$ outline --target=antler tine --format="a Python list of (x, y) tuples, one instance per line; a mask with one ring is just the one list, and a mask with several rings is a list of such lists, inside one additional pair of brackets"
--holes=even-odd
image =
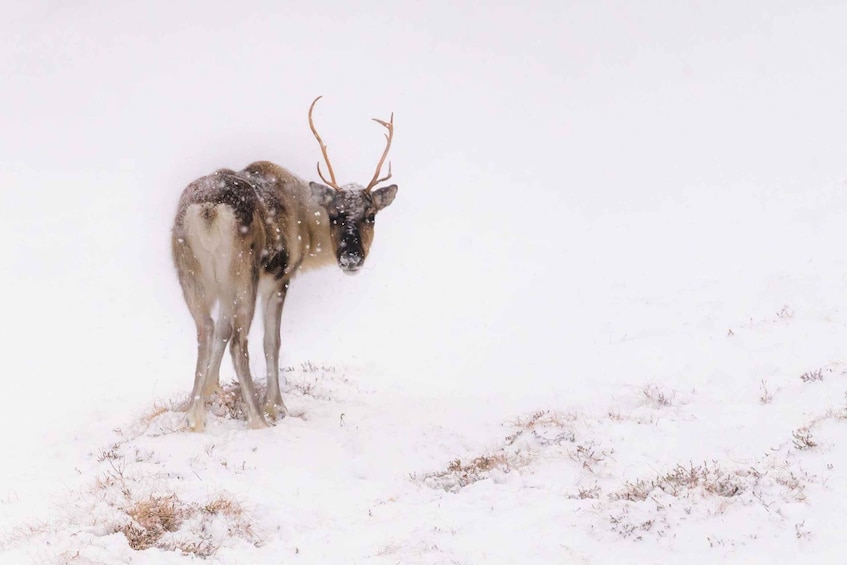
[(331, 163), (329, 159), (326, 146), (318, 133), (314, 124), (312, 115), (315, 105), (323, 96), (318, 96), (311, 104), (308, 115), (310, 128), (318, 142), (322, 152), (324, 160), (326, 163), (331, 180), (330, 182), (325, 178), (321, 170), (320, 161), (317, 162), (317, 170), (318, 174), (324, 183), (337, 190), (341, 190), (337, 183)]
[(388, 174), (384, 177), (378, 179), (380, 172), (391, 146), (393, 135), (393, 113), (392, 111), (389, 123), (373, 117), (373, 121), (377, 122), (388, 130), (388, 134), (385, 134), (386, 140), (386, 147), (378, 163), (374, 174), (370, 182), (365, 190), (368, 192), (378, 184), (392, 177), (391, 168), (391, 164), (389, 161), (389, 169)]
[(391, 162), (390, 160), (389, 162), (388, 169), (388, 173), (386, 176), (379, 179), (372, 183), (374, 187), (379, 184), (391, 178), (392, 177)]

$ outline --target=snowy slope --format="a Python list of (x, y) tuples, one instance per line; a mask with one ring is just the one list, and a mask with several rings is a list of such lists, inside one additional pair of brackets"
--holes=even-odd
[[(6, 322), (0, 330), (8, 398), (0, 422), (0, 563), (183, 563), (203, 554), (224, 563), (715, 563), (839, 563), (847, 544), (847, 361), (845, 173), (847, 7), (838, 2), (582, 3), (365, 3), (149, 3), (138, 8), (109, 3), (11, 3), (0, 28), (0, 210)], [(179, 192), (189, 181), (214, 169), (269, 158), (308, 178), (320, 153), (306, 125), (307, 104), (321, 93), (320, 127), (343, 182), (368, 178), (384, 143), (370, 116), (397, 115), (393, 160), (399, 198), (381, 216), (366, 272), (350, 278), (330, 269), (295, 280), (283, 316), (283, 358), (293, 416), (268, 431), (247, 431), (232, 396), (216, 400), (217, 416), (203, 435), (181, 431), (180, 404), (191, 389), (195, 335), (169, 260), (168, 233)], [(263, 374), (258, 333), (252, 335), (254, 376)]]

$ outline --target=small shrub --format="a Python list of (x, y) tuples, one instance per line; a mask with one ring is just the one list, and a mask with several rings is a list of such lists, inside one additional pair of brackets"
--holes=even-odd
[(800, 378), (802, 382), (806, 383), (818, 381), (823, 381), (823, 376), (822, 369), (818, 369), (813, 371), (808, 371), (802, 374)]
[(793, 443), (796, 449), (801, 450), (810, 450), (818, 445), (814, 439), (809, 429), (804, 427), (793, 431), (792, 433), (793, 439)]

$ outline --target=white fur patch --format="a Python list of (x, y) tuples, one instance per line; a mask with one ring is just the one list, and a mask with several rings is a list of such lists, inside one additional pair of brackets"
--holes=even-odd
[(197, 277), (201, 277), (208, 283), (207, 288), (211, 288), (229, 282), (229, 269), (234, 251), (233, 240), (238, 230), (235, 216), (229, 205), (221, 204), (214, 205), (214, 217), (208, 222), (204, 217), (204, 209), (213, 205), (209, 204), (192, 204), (187, 208), (184, 220), (184, 226), (187, 242), (192, 250), (200, 266), (201, 273), (197, 273)]

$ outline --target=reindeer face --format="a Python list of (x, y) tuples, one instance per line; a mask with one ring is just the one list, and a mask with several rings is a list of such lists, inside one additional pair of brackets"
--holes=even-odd
[(363, 265), (368, 253), (374, 234), (375, 215), (393, 202), (398, 188), (396, 184), (369, 191), (358, 185), (346, 185), (342, 191), (312, 181), (310, 185), (314, 200), (325, 209), (328, 216), (331, 239), (339, 267), (347, 274), (355, 274)]

